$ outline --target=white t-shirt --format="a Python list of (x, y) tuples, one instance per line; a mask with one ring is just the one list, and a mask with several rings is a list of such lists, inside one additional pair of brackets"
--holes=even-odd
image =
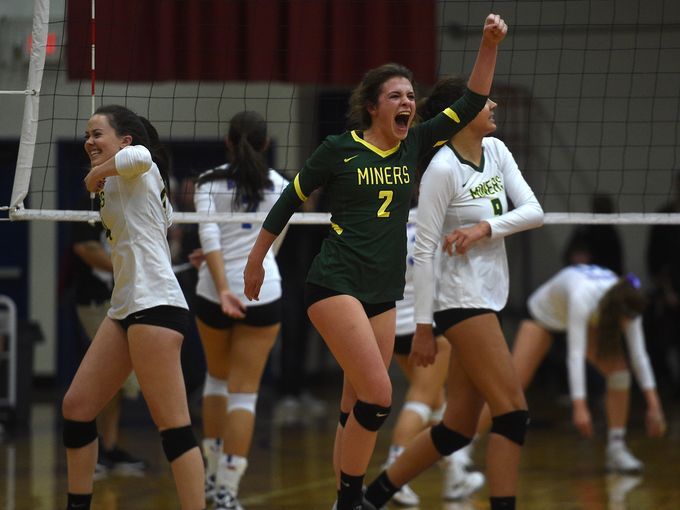
[[(507, 257), (503, 238), (508, 235), (540, 226), (543, 220), (543, 212), (533, 192), (524, 179), (512, 155), (503, 142), (495, 138), (487, 137), (482, 140), (483, 157), (479, 168), (459, 156), (449, 144), (444, 145), (435, 155), (423, 176), (420, 189), (415, 254), (415, 319), (417, 323), (431, 323), (433, 311), (459, 308), (501, 310), (506, 304), (509, 285)], [(444, 236), (457, 228), (474, 226), (483, 219), (491, 225), (491, 236), (480, 240), (463, 255), (442, 254), (439, 260), (439, 269), (435, 271), (435, 255)], [(512, 201), (515, 209), (509, 210), (508, 198)]]
[[(269, 250), (263, 262), (265, 277), (260, 291), (258, 304), (250, 305), (244, 294), (243, 272), (251, 249), (257, 239), (260, 224), (252, 223), (201, 223), (199, 227), (199, 236), (204, 253), (221, 250), (224, 263), (225, 273), (230, 290), (247, 306), (256, 306), (273, 302), (281, 297), (280, 275), (273, 252)], [(195, 210), (200, 213), (242, 212), (246, 210), (245, 204), (233, 212), (233, 199), (236, 188), (232, 180), (221, 178), (204, 182), (196, 187), (194, 196)], [(268, 176), (273, 185), (264, 191), (264, 196), (255, 212), (268, 212), (289, 182), (273, 169), (269, 169)], [(216, 288), (206, 262), (201, 265), (198, 274), (197, 295), (216, 303), (220, 303)], [(207, 172), (227, 170), (227, 164)]]
[[(529, 311), (533, 319), (548, 330), (567, 333), (567, 364), (571, 399), (584, 399), (586, 395), (586, 362), (589, 320), (595, 312), (602, 297), (620, 278), (608, 269), (592, 265), (575, 265), (563, 269), (532, 293), (528, 301)], [(655, 388), (655, 380), (645, 345), (642, 320), (639, 316), (630, 322), (624, 333), (627, 344), (629, 357), (638, 383), (642, 389)]]
[(118, 176), (107, 177), (103, 190), (100, 194), (100, 213), (105, 233), (110, 244), (114, 284), (108, 316), (113, 319), (122, 319), (135, 312), (157, 306), (168, 305), (188, 309), (183, 293), (172, 269), (170, 252), (167, 240), (167, 229), (171, 225), (172, 207), (166, 195), (165, 185), (148, 149), (139, 145), (125, 147), (114, 156)]

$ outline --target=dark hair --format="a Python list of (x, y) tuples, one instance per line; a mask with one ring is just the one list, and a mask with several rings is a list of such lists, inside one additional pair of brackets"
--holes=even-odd
[[(424, 122), (436, 116), (462, 97), (467, 87), (467, 79), (462, 75), (441, 77), (433, 87), (429, 95), (418, 102), (417, 108), (418, 118)], [(424, 153), (418, 164), (416, 171), (416, 183), (415, 190), (419, 190), (420, 184), (423, 174), (434, 156), (441, 146), (437, 145)]]
[(347, 124), (350, 129), (366, 129), (371, 126), (371, 117), (367, 110), (368, 105), (376, 105), (384, 83), (394, 77), (403, 77), (413, 82), (413, 73), (403, 65), (394, 63), (388, 63), (372, 69), (365, 73), (362, 80), (352, 92), (349, 101), (349, 108), (347, 114)]
[[(426, 121), (436, 116), (462, 97), (467, 87), (467, 78), (462, 75), (456, 75), (443, 77), (434, 85), (429, 95), (418, 102), (418, 115), (422, 121)], [(419, 180), (422, 175), (439, 148), (439, 146), (437, 146), (427, 152), (419, 162), (417, 175)]]
[(421, 100), (418, 105), (418, 113), (422, 120), (429, 120), (446, 109), (456, 101), (462, 97), (467, 87), (467, 78), (461, 75), (447, 76), (439, 79), (428, 96)]
[(608, 290), (600, 300), (598, 305), (597, 340), (597, 356), (601, 358), (617, 357), (622, 354), (621, 335), (622, 331), (621, 320), (625, 318), (632, 319), (642, 314), (648, 302), (635, 280), (628, 277), (624, 277)]
[(128, 135), (132, 137), (131, 145), (141, 145), (147, 148), (150, 152), (153, 160), (158, 167), (162, 178), (168, 190), (169, 153), (166, 148), (161, 144), (157, 131), (150, 121), (144, 117), (138, 115), (126, 107), (119, 105), (105, 105), (98, 108), (93, 115), (103, 115), (107, 117), (109, 123), (119, 137)]
[(209, 181), (226, 178), (234, 181), (236, 187), (233, 199), (232, 210), (238, 210), (243, 203), (247, 204), (246, 211), (256, 211), (264, 196), (264, 190), (272, 186), (269, 176), (269, 167), (264, 155), (268, 142), (267, 127), (265, 119), (258, 113), (253, 111), (242, 111), (232, 117), (227, 137), (231, 151), (230, 165), (226, 170), (206, 172), (199, 177), (197, 184), (199, 185)]

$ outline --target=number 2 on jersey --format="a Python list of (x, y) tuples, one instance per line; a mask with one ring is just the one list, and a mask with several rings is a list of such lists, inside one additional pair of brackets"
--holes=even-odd
[(378, 194), (380, 200), (384, 200), (377, 212), (377, 217), (382, 218), (386, 218), (390, 216), (390, 212), (387, 211), (387, 208), (393, 199), (393, 190), (383, 190), (379, 192), (379, 196)]

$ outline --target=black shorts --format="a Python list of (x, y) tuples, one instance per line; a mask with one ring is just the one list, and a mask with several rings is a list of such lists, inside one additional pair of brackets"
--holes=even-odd
[(136, 324), (143, 324), (163, 327), (174, 330), (185, 336), (188, 331), (191, 319), (189, 311), (183, 308), (169, 305), (162, 305), (134, 312), (123, 319), (117, 320), (126, 332), (131, 325)]
[(394, 353), (400, 355), (409, 355), (411, 351), (413, 337), (413, 333), (409, 334), (395, 336)]
[(495, 314), (500, 322), (502, 322), (500, 313), (489, 309), (455, 308), (434, 312), (434, 320), (436, 324), (436, 329), (443, 334), (450, 328), (472, 317), (489, 313)]
[[(409, 334), (395, 336), (394, 354), (403, 355), (410, 355), (414, 333)], [(433, 325), (433, 334), (435, 338), (443, 334), (439, 328), (435, 325)]]
[(196, 296), (194, 303), (194, 312), (197, 318), (210, 327), (217, 329), (227, 329), (232, 327), (238, 323), (256, 327), (260, 327), (271, 326), (280, 323), (282, 319), (282, 300), (278, 299), (270, 303), (246, 307), (245, 316), (243, 319), (235, 319), (224, 314), (220, 305), (204, 298), (200, 296)]
[[(344, 293), (308, 282), (305, 285), (305, 293), (304, 297), (305, 301), (305, 308), (307, 309), (313, 304), (327, 298), (339, 295), (347, 295)], [(376, 316), (395, 307), (397, 302), (393, 301), (378, 303), (367, 303), (360, 301), (368, 318)]]

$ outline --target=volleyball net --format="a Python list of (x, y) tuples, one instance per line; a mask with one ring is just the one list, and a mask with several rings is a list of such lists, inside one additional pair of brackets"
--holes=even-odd
[[(229, 2), (219, 1), (35, 0), (25, 89), (0, 90), (3, 102), (23, 102), (23, 118), (16, 121), (21, 133), (11, 198), (0, 206), (14, 220), (79, 221), (97, 219), (94, 212), (76, 209), (77, 198), (87, 195), (81, 182), (88, 166), (81, 142), (87, 121), (96, 105), (119, 103), (150, 119), (171, 151), (177, 222), (244, 221), (243, 215), (199, 215), (192, 211), (192, 178), (227, 159), (223, 139), (231, 115), (245, 109), (260, 111), (267, 121), (273, 143), (269, 156), (271, 165), (291, 178), (325, 135), (343, 131), (348, 93), (366, 69), (387, 61), (399, 61), (413, 69), (421, 97), (440, 74), (469, 73), (475, 59), (488, 3), (453, 0), (309, 0)], [(498, 137), (505, 141), (545, 210), (547, 224), (619, 223), (624, 224), (680, 223), (680, 214), (657, 212), (680, 192), (678, 172), (680, 97), (680, 5), (672, 0), (634, 1), (568, 1), (491, 3), (510, 24), (510, 33), (500, 50), (493, 94), (497, 104)], [(329, 221), (326, 213), (296, 213), (293, 223), (316, 223)], [(593, 213), (592, 198), (601, 195), (611, 197), (611, 211)]]

